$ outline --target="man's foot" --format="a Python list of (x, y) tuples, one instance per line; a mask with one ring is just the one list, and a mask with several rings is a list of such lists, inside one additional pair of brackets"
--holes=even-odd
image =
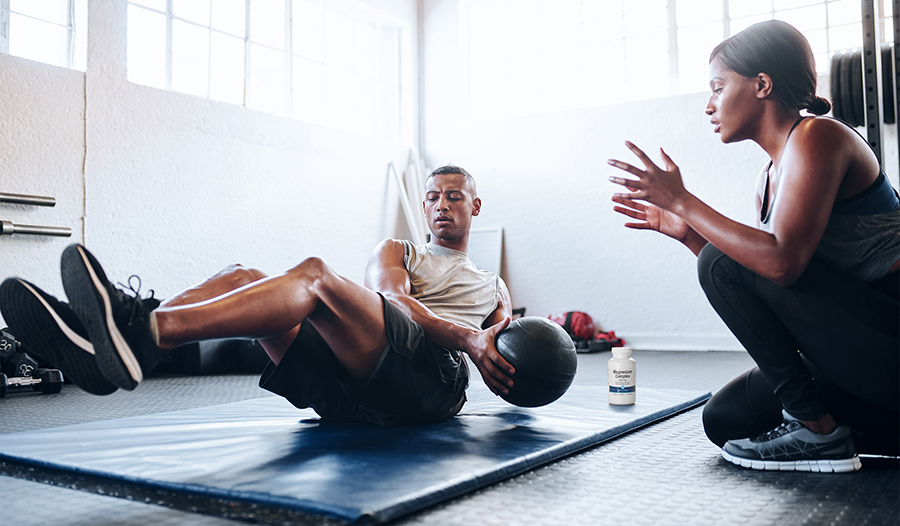
[(88, 340), (87, 332), (80, 321), (68, 306), (29, 282), (18, 278), (7, 278), (0, 286), (0, 309), (13, 334), (24, 343), (28, 351), (47, 361), (63, 372), (64, 376), (89, 393), (103, 396), (116, 391), (117, 387), (106, 379), (98, 367), (93, 346)]
[(152, 297), (141, 300), (137, 290), (129, 285), (134, 295), (128, 295), (111, 284), (97, 260), (83, 246), (76, 244), (66, 248), (62, 255), (61, 266), (63, 285), (73, 310), (86, 328), (94, 347), (99, 367), (108, 380), (119, 387), (128, 390), (133, 390), (152, 369), (164, 354), (155, 343), (150, 331), (150, 312), (159, 306), (160, 301)]
[(813, 432), (800, 421), (783, 410), (784, 422), (772, 431), (753, 438), (728, 441), (723, 447), (723, 458), (739, 466), (760, 470), (831, 472), (850, 472), (860, 469), (861, 465), (854, 443), (851, 430), (845, 426), (838, 426), (830, 433), (826, 435)]

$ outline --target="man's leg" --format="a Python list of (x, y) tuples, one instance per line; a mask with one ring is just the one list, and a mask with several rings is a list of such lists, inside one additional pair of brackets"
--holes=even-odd
[[(152, 309), (146, 308), (146, 301), (125, 295), (110, 283), (96, 258), (80, 245), (72, 245), (63, 253), (62, 264), (64, 286), (76, 312), (84, 321), (98, 354), (98, 362), (105, 375), (122, 388), (133, 389), (142, 380), (144, 371), (152, 367), (162, 354), (153, 341), (152, 328), (155, 321), (158, 337), (155, 343), (164, 348), (172, 348), (188, 342), (220, 338), (272, 338), (268, 350), (275, 363), (279, 361), (291, 342), (285, 337), (307, 318), (323, 336), (339, 361), (354, 378), (363, 378), (372, 369), (386, 345), (381, 296), (336, 274), (320, 259), (310, 258), (283, 274), (260, 279), (215, 297), (192, 303)], [(180, 297), (202, 296), (193, 292)]]
[(362, 378), (371, 370), (387, 343), (384, 331), (382, 301), (379, 295), (337, 274), (320, 259), (311, 257), (283, 274), (260, 279), (216, 297), (190, 304), (162, 306), (154, 312), (161, 348), (171, 348), (188, 342), (216, 338), (241, 337), (268, 339), (267, 352), (274, 363), (278, 364), (293, 339), (283, 338), (284, 334), (294, 334), (302, 321), (308, 318), (332, 349), (337, 358), (353, 377)]
[[(200, 283), (177, 294), (161, 303), (160, 307), (169, 307), (189, 305), (209, 300), (230, 292), (267, 277), (265, 273), (257, 269), (245, 267), (239, 264), (233, 264), (223, 269), (214, 275)], [(301, 327), (298, 325), (290, 330), (278, 335), (267, 338), (262, 338), (258, 341), (269, 356), (277, 364), (286, 349), (294, 341)]]

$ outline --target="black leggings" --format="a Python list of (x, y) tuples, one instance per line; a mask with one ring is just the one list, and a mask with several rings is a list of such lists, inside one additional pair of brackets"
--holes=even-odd
[(850, 277), (814, 256), (801, 276), (791, 287), (781, 287), (741, 266), (710, 244), (700, 252), (698, 263), (700, 282), (712, 306), (759, 366), (731, 382), (710, 400), (703, 411), (704, 426), (709, 439), (721, 447), (728, 439), (749, 437), (772, 429), (780, 423), (782, 408), (801, 420), (814, 420), (830, 413), (841, 423), (849, 425), (863, 434), (858, 443), (861, 452), (895, 454), (900, 446), (898, 431), (900, 400), (900, 311), (896, 273), (877, 284), (867, 284)]

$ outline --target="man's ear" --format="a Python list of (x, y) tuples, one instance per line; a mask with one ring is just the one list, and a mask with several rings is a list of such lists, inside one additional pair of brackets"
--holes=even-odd
[(478, 216), (480, 212), (481, 204), (481, 199), (476, 197), (473, 201), (473, 216)]
[(774, 88), (773, 82), (771, 77), (767, 74), (761, 71), (757, 76), (757, 97), (760, 99), (764, 99), (771, 95)]

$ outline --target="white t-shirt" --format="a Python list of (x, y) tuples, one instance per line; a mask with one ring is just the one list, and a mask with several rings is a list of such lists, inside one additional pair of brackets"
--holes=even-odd
[(506, 291), (506, 286), (500, 277), (489, 271), (477, 269), (466, 253), (431, 243), (415, 247), (410, 241), (403, 240), (405, 252), (404, 261), (411, 283), (410, 296), (419, 301), (440, 317), (472, 329), (481, 329), (485, 320), (498, 306), (501, 296), (501, 288)]

